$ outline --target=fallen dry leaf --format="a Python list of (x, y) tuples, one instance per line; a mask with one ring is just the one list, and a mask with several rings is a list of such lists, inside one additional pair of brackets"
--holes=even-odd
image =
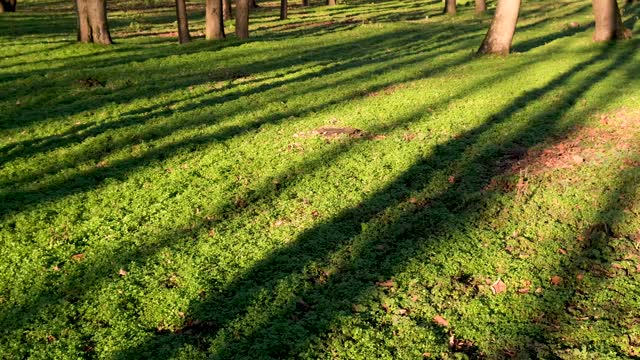
[(447, 327), (449, 326), (449, 322), (441, 316), (439, 315), (438, 315), (434, 317), (433, 320), (436, 324), (443, 327)]
[(528, 288), (522, 288), (518, 290), (518, 293), (522, 294), (526, 294), (529, 293), (530, 289)]
[(215, 228), (214, 230), (213, 228), (209, 230), (208, 235), (210, 237), (212, 237), (216, 235), (216, 233)]
[(503, 292), (506, 291), (507, 288), (505, 283), (499, 278), (491, 285), (491, 287), (493, 294), (498, 294)]
[(558, 252), (564, 255), (567, 255), (567, 251), (561, 248), (560, 249), (559, 247)]
[(128, 275), (128, 272), (125, 270), (121, 268), (118, 273), (120, 276), (124, 276)]
[(376, 284), (377, 286), (390, 288), (395, 286), (395, 283), (391, 280), (386, 280), (388, 281), (380, 282), (376, 282)]
[(80, 261), (80, 260), (84, 259), (85, 255), (83, 253), (80, 253), (73, 255), (71, 258), (76, 261)]
[(580, 273), (576, 275), (576, 279), (579, 281), (583, 280), (584, 276), (584, 274), (582, 273)]
[(551, 278), (551, 283), (556, 286), (560, 285), (562, 283), (562, 279), (561, 277), (556, 275)]

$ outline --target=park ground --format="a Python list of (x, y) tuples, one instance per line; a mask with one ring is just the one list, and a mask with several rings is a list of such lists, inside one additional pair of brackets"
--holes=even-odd
[(293, 2), (289, 20), (278, 20), (277, 3), (262, 2), (252, 15), (251, 40), (204, 41), (203, 3), (189, 3), (193, 43), (178, 46), (172, 2), (110, 1), (110, 23), (115, 46), (75, 44), (73, 8), (67, 1), (27, 1), (18, 4), (18, 13), (0, 15), (0, 357), (10, 359), (323, 358), (327, 359), (514, 358), (611, 359), (640, 357), (640, 42), (637, 7), (624, 8), (624, 22), (638, 33), (634, 41), (595, 45), (589, 0), (525, 1), (510, 57), (474, 57), (492, 16), (475, 16), (471, 5), (460, 4), (458, 17), (441, 16), (441, 2), (389, 0), (304, 8)]

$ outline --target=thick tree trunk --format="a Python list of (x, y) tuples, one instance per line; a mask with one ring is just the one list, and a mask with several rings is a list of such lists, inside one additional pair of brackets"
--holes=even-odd
[(592, 0), (593, 11), (596, 25), (593, 40), (597, 42), (625, 39), (631, 38), (631, 31), (625, 28), (622, 22), (622, 16), (616, 0)]
[(443, 13), (450, 15), (456, 15), (457, 11), (456, 0), (445, 0), (445, 5)]
[(206, 0), (205, 13), (205, 38), (209, 40), (218, 39), (225, 39), (223, 16), (223, 0)]
[(111, 44), (112, 40), (109, 32), (107, 19), (106, 0), (76, 0), (76, 8), (78, 24), (78, 41), (88, 43)]
[(186, 4), (185, 0), (176, 0), (176, 12), (178, 27), (179, 43), (182, 44), (190, 42), (191, 38), (189, 33), (188, 20), (186, 9)]
[(302, 6), (309, 6), (309, 0), (302, 0)]
[(223, 19), (226, 20), (231, 20), (232, 18), (232, 4), (231, 0), (223, 0)]
[(487, 7), (486, 4), (486, 0), (475, 0), (475, 13), (477, 14), (481, 14), (485, 12), (486, 12)]
[(237, 0), (236, 5), (236, 36), (241, 39), (245, 39), (249, 37), (249, 31), (248, 27), (249, 19), (249, 8), (252, 0)]
[(288, 15), (288, 0), (281, 0), (280, 3), (280, 19), (283, 20), (287, 19)]
[(337, 1), (335, 0), (327, 0), (326, 4), (330, 6), (334, 6), (337, 5)]
[(477, 54), (496, 54), (505, 55), (509, 54), (513, 37), (515, 33), (521, 2), (521, 0), (498, 0), (495, 14), (489, 29)]
[(17, 1), (15, 0), (0, 0), (0, 13), (7, 12), (14, 12), (16, 11)]

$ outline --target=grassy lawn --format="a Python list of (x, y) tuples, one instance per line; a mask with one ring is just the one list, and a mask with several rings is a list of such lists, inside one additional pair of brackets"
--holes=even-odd
[[(0, 15), (0, 347), (0, 359), (261, 358), (396, 359), (521, 358), (605, 359), (640, 357), (640, 38), (619, 44), (592, 44), (593, 21), (589, 0), (525, 1), (514, 43), (514, 54), (506, 58), (474, 58), (491, 18), (473, 15), (473, 6), (461, 4), (457, 18), (442, 16), (440, 1), (377, 1), (305, 8), (293, 4), (288, 21), (278, 21), (277, 2), (265, 3), (252, 16), (252, 39), (208, 42), (200, 38), (185, 46), (177, 45), (173, 2), (110, 2), (110, 25), (116, 45), (108, 47), (75, 44), (73, 9), (68, 1), (19, 2), (17, 13)], [(203, 34), (204, 3), (190, 3), (191, 33)], [(640, 35), (637, 8), (626, 8), (623, 20)]]

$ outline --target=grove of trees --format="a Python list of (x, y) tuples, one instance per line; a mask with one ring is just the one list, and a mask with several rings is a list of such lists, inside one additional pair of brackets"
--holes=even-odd
[[(486, 35), (478, 50), (478, 54), (490, 54), (507, 55), (510, 51), (513, 37), (516, 31), (521, 4), (521, 0), (498, 0), (493, 18)], [(77, 18), (77, 40), (86, 43), (111, 44), (112, 40), (108, 25), (106, 0), (75, 0), (75, 6)], [(592, 0), (592, 5), (595, 23), (595, 30), (593, 36), (594, 42), (602, 42), (629, 39), (632, 35), (631, 31), (625, 28), (622, 19), (621, 12), (616, 0)], [(225, 38), (224, 21), (233, 19), (231, 0), (205, 0), (205, 39), (210, 40), (219, 40)], [(235, 35), (241, 39), (249, 39), (249, 18), (251, 10), (259, 6), (254, 0), (236, 0), (235, 7)], [(175, 0), (179, 42), (183, 44), (190, 41), (187, 9), (185, 0)], [(17, 5), (17, 0), (0, 0), (0, 12), (15, 12)], [(456, 0), (444, 0), (444, 13), (451, 16), (456, 15), (457, 9)], [(280, 0), (280, 20), (288, 19), (288, 0)], [(475, 10), (478, 15), (487, 11), (486, 0), (475, 0)], [(326, 4), (330, 6), (337, 5), (336, 0), (326, 0)], [(309, 6), (309, 0), (302, 0), (302, 6)], [(627, 5), (635, 0), (626, 0)]]

